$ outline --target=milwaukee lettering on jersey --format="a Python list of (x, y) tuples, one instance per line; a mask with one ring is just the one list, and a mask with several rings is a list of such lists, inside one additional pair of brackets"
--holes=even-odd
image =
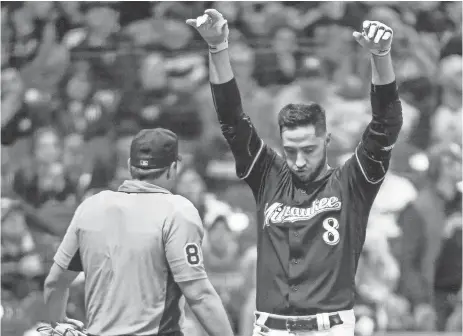
[(284, 223), (292, 223), (303, 220), (308, 220), (323, 212), (341, 209), (341, 203), (337, 197), (332, 197), (328, 198), (323, 198), (312, 202), (312, 206), (307, 208), (303, 208), (287, 206), (277, 202), (269, 206), (266, 204), (264, 227), (271, 224)]

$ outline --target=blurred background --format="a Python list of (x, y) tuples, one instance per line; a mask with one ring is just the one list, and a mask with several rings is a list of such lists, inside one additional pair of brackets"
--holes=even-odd
[[(462, 162), (462, 2), (374, 2), (110, 2), (1, 2), (1, 143), (1, 296), (2, 336), (35, 335), (33, 327), (43, 316), (42, 286), (56, 250), (80, 201), (104, 189), (114, 189), (129, 176), (126, 165), (130, 140), (141, 128), (164, 127), (174, 131), (181, 137), (182, 166), (177, 192), (191, 200), (200, 211), (207, 232), (204, 244), (205, 265), (211, 279), (222, 298), (238, 336), (252, 336), (255, 287), (256, 235), (253, 194), (235, 176), (233, 158), (220, 132), (208, 82), (207, 47), (193, 29), (184, 24), (185, 19), (200, 16), (205, 8), (217, 8), (230, 24), (230, 53), (245, 108), (265, 142), (280, 151), (275, 115), (288, 102), (316, 101), (325, 107), (333, 139), (329, 154), (330, 164), (339, 165), (350, 156), (371, 116), (369, 101), (370, 72), (368, 56), (352, 39), (352, 31), (361, 27), (363, 19), (380, 20), (395, 29), (392, 53), (403, 105), (404, 127), (393, 153), (391, 168), (372, 209), (365, 247), (358, 270), (356, 311), (358, 335), (421, 331), (433, 336), (445, 331), (461, 334), (462, 234), (461, 166)], [(83, 274), (73, 283), (67, 315), (84, 321)], [(190, 317), (187, 326), (189, 336), (206, 335)]]

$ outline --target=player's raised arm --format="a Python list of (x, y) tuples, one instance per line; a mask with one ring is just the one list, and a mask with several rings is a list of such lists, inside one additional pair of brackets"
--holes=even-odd
[(221, 126), (222, 132), (230, 146), (236, 161), (236, 168), (238, 177), (242, 179), (248, 178), (264, 148), (263, 142), (258, 136), (248, 116), (243, 111), (239, 90), (233, 74), (228, 51), (228, 36), (229, 32), (227, 22), (219, 12), (213, 9), (208, 9), (203, 16), (198, 17), (197, 19), (189, 19), (186, 23), (196, 29), (208, 44), (209, 48), (209, 60), (210, 66), (209, 70), (211, 87), (215, 106)]
[(355, 160), (363, 176), (369, 184), (377, 184), (382, 181), (388, 168), (392, 149), (398, 137), (402, 124), (402, 110), (400, 102), (390, 53), (393, 35), (392, 29), (381, 22), (375, 21), (363, 21), (363, 32), (354, 32), (353, 36), (359, 44), (371, 53), (372, 78), (371, 91), (372, 120), (363, 134), (362, 139), (355, 153)]

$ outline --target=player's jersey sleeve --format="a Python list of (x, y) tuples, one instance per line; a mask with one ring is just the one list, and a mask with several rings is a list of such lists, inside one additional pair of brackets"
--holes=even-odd
[(372, 119), (363, 134), (360, 142), (356, 148), (354, 154), (346, 163), (342, 169), (347, 176), (349, 187), (353, 194), (355, 201), (371, 205), (388, 170), (391, 156), (391, 151), (397, 140), (402, 124), (402, 109), (398, 94), (397, 85), (395, 81), (386, 85), (372, 85), (371, 92)]
[(176, 208), (171, 217), (166, 220), (163, 229), (163, 236), (165, 252), (167, 261), (176, 282), (181, 282), (202, 279), (207, 277), (204, 267), (202, 248), (202, 244), (204, 233), (202, 222), (198, 212), (192, 204), (181, 196), (175, 196), (177, 203)]
[(78, 230), (79, 226), (78, 223), (81, 217), (82, 209), (85, 203), (82, 203), (77, 209), (61, 243), (54, 257), (54, 262), (64, 269), (72, 271), (81, 272), (83, 271), (83, 267), (79, 250), (79, 245)]
[(236, 162), (236, 172), (238, 177), (246, 182), (251, 188), (256, 199), (259, 200), (264, 192), (263, 187), (270, 188), (273, 180), (278, 180), (278, 176), (281, 172), (281, 159), (271, 148), (267, 146), (259, 136), (248, 115), (244, 113), (238, 87), (235, 78), (224, 84), (211, 84), (212, 93), (215, 107), (221, 127), (222, 132), (230, 147)]

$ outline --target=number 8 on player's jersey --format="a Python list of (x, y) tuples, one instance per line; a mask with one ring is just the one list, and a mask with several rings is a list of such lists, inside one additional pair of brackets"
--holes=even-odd
[(323, 228), (326, 230), (323, 235), (323, 240), (329, 245), (333, 245), (331, 246), (338, 244), (340, 240), (340, 235), (338, 230), (337, 230), (339, 227), (339, 223), (337, 219), (332, 217), (327, 217), (323, 222)]

